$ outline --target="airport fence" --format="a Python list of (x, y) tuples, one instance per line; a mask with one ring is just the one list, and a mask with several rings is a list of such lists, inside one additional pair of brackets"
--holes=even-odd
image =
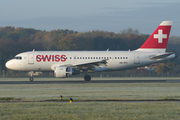
[[(172, 71), (173, 72), (167, 72), (163, 74), (158, 75), (153, 69), (153, 71), (132, 69), (132, 70), (117, 71), (109, 72), (100, 72), (90, 73), (88, 74), (92, 76), (93, 77), (159, 77), (163, 76), (164, 77), (179, 77), (180, 75), (180, 74), (177, 74)], [(7, 70), (0, 70), (0, 76), (1, 78), (16, 77), (27, 77), (29, 76), (28, 72), (15, 71)], [(35, 74), (36, 77), (54, 77), (54, 72), (40, 72)], [(73, 76), (76, 77), (84, 77), (84, 75), (82, 72), (81, 74), (75, 75)]]

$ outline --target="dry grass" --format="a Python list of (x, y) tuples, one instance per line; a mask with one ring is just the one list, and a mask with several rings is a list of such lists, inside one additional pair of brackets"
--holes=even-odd
[(178, 103), (174, 103), (170, 102), (166, 103), (156, 103), (150, 102), (152, 103), (119, 103), (115, 102), (105, 103), (95, 103), (97, 102), (91, 103), (54, 103), (50, 102), (44, 103), (36, 103), (32, 102), (34, 103), (4, 103), (6, 104), (1, 103), (0, 106), (0, 119), (4, 120), (4, 119), (8, 120), (9, 119), (17, 120), (32, 119), (38, 119), (42, 120), (47, 119), (70, 119), (77, 120), (86, 119), (93, 120), (91, 119), (102, 120), (111, 120), (109, 119), (118, 120), (145, 120), (143, 119), (150, 120), (154, 119), (163, 120), (175, 120), (179, 119), (180, 115), (180, 104)]

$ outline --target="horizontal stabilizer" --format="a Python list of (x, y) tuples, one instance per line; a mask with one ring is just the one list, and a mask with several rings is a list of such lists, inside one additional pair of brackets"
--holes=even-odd
[(155, 59), (153, 60), (161, 59), (165, 58), (175, 53), (169, 52), (169, 53), (159, 54), (160, 55), (151, 56), (150, 59)]

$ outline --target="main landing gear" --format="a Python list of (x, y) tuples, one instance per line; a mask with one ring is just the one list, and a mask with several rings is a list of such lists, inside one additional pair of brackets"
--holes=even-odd
[(90, 81), (91, 80), (91, 76), (87, 75), (85, 75), (84, 78), (85, 81)]

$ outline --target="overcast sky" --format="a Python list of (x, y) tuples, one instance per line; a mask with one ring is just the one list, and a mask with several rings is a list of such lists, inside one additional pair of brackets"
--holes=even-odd
[(76, 31), (81, 32), (85, 32), (94, 30), (98, 30), (109, 31), (117, 33), (125, 29), (129, 28), (138, 29), (140, 33), (151, 34), (161, 22), (165, 20), (169, 20), (173, 21), (173, 25), (171, 35), (179, 36), (180, 30), (180, 13), (179, 15), (180, 7), (180, 0), (119, 0), (0, 0), (0, 26), (4, 27), (5, 26), (9, 26), (29, 28), (33, 28), (41, 30), (46, 30), (48, 31), (56, 29), (67, 29)]

